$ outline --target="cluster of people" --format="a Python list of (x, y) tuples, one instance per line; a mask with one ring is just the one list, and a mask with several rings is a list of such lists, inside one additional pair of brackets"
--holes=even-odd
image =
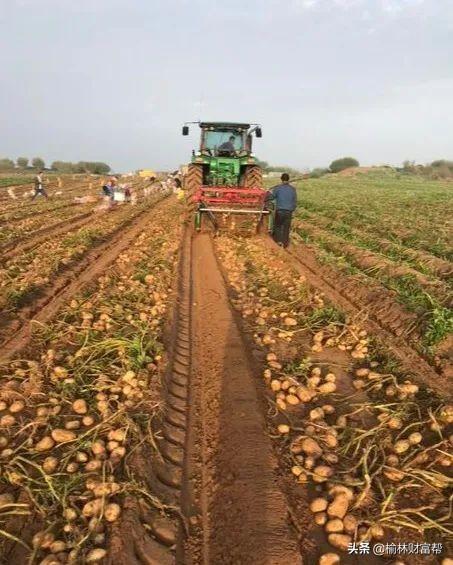
[(118, 184), (118, 178), (113, 176), (102, 186), (102, 192), (104, 196), (109, 198), (110, 202), (114, 202), (116, 200), (122, 200), (126, 202), (131, 202), (132, 198), (132, 190), (129, 184)]

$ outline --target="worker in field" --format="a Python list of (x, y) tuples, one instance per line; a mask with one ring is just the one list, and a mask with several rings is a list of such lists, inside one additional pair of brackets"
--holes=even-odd
[(281, 175), (281, 183), (270, 190), (265, 201), (273, 201), (275, 208), (275, 217), (273, 237), (277, 244), (285, 248), (289, 246), (289, 237), (291, 225), (292, 215), (297, 206), (297, 193), (295, 188), (289, 184), (289, 176), (286, 172)]
[(231, 135), (233, 136), (230, 136), (229, 140), (223, 143), (219, 146), (219, 152), (223, 153), (224, 154), (230, 154), (230, 155), (235, 153), (235, 148), (234, 144), (235, 140), (235, 136)]
[(45, 190), (43, 184), (44, 181), (43, 176), (43, 171), (38, 171), (37, 175), (35, 177), (34, 183), (34, 187), (35, 191), (32, 197), (32, 201), (33, 200), (38, 196), (43, 196), (47, 198), (48, 198), (47, 192)]

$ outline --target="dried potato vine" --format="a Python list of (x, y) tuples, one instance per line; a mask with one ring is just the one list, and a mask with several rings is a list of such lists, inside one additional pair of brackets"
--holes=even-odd
[[(15, 360), (1, 368), (2, 384), (0, 392), (0, 457), (2, 494), (0, 494), (0, 535), (17, 542), (17, 537), (7, 531), (11, 514), (36, 516), (45, 525), (31, 540), (19, 542), (29, 547), (30, 559), (44, 564), (62, 562), (97, 562), (107, 554), (108, 525), (121, 517), (121, 504), (125, 494), (143, 496), (145, 487), (136, 483), (127, 464), (128, 455), (147, 437), (150, 418), (159, 407), (158, 393), (149, 386), (158, 378), (162, 346), (159, 340), (169, 300), (169, 291), (179, 239), (179, 205), (175, 204), (164, 212), (156, 212), (156, 217), (132, 244), (98, 280), (96, 285), (73, 299), (54, 322), (37, 330), (33, 345), (33, 354), (26, 359)], [(12, 488), (26, 495), (27, 503), (16, 504)]]
[[(288, 423), (277, 424), (276, 432), (288, 446), (291, 471), (298, 483), (314, 485), (318, 493), (311, 505), (315, 523), (323, 527), (332, 546), (343, 551), (355, 540), (380, 540), (410, 529), (424, 542), (429, 534), (434, 541), (451, 536), (453, 498), (449, 493), (453, 483), (447, 472), (453, 464), (451, 425), (453, 421), (453, 406), (446, 404), (396, 371), (386, 371), (383, 363), (373, 360), (374, 350), (366, 331), (360, 328), (360, 322), (341, 323), (327, 320), (323, 325), (306, 324), (308, 311), (325, 308), (323, 297), (306, 288), (303, 277), (298, 277), (253, 242), (220, 237), (217, 243), (229, 282), (235, 293), (233, 302), (254, 334), (255, 342), (268, 351), (263, 377), (274, 396), (276, 415), (289, 414)], [(350, 355), (351, 383), (356, 392), (348, 395), (337, 393), (335, 369), (330, 371), (328, 364), (318, 362), (323, 350), (335, 347)], [(299, 341), (302, 363), (284, 362), (277, 353), (282, 343), (297, 341), (300, 332), (311, 335), (311, 345)], [(317, 355), (318, 363), (309, 360), (312, 354)]]

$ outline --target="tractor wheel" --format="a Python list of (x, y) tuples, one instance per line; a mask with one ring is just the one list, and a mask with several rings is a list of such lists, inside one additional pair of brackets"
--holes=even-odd
[(247, 166), (244, 174), (242, 180), (242, 185), (245, 187), (257, 187), (262, 188), (262, 168), (256, 165), (251, 166)]
[(191, 163), (188, 167), (188, 171), (184, 178), (184, 188), (186, 195), (186, 203), (187, 209), (189, 213), (193, 213), (195, 210), (195, 204), (193, 200), (193, 197), (198, 189), (203, 183), (203, 169), (202, 165)]

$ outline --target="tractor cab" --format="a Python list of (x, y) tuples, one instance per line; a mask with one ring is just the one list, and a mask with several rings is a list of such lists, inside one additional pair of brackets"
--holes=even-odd
[[(189, 208), (195, 212), (195, 228), (200, 229), (203, 216), (207, 216), (216, 229), (219, 227), (220, 216), (226, 217), (239, 216), (255, 217), (259, 225), (268, 214), (265, 205), (265, 192), (262, 185), (262, 171), (252, 153), (252, 143), (253, 133), (258, 138), (262, 137), (261, 127), (257, 124), (222, 122), (191, 122), (197, 124), (201, 130), (199, 150), (192, 153), (192, 161), (185, 176), (183, 185), (186, 191)], [(189, 135), (189, 127), (186, 122), (182, 130), (183, 135)]]

